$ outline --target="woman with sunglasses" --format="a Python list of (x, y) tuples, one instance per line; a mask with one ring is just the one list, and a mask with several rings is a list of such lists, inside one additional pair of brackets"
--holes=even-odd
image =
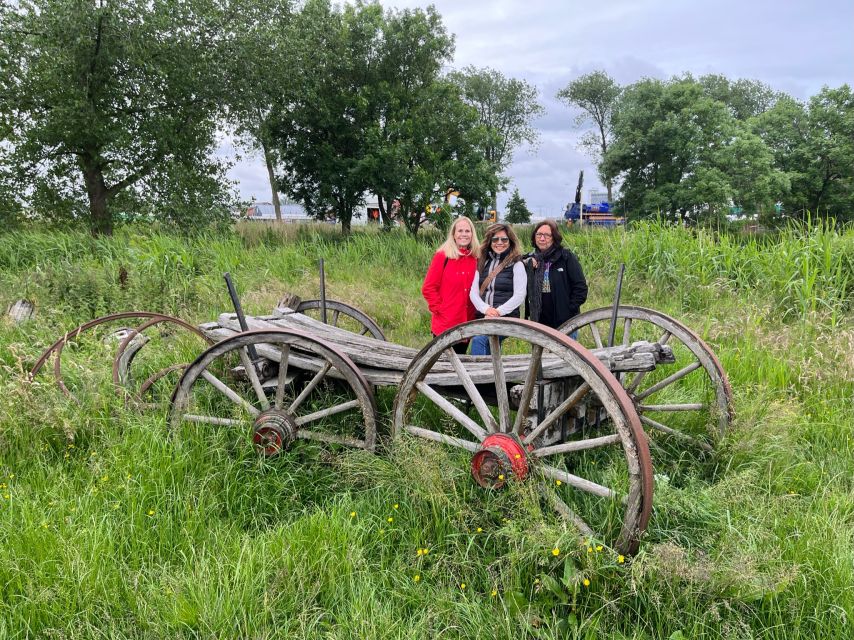
[(526, 267), (528, 271), (528, 289), (526, 301), (526, 311), (531, 320), (556, 328), (580, 312), (580, 307), (587, 300), (588, 287), (580, 264), (576, 256), (569, 250), (562, 246), (562, 236), (555, 221), (547, 220), (536, 225), (532, 233), (531, 239), (535, 249), (530, 258), (526, 259)]
[[(477, 235), (472, 221), (464, 215), (455, 220), (450, 229), (446, 240), (434, 255), (422, 286), (422, 294), (431, 313), (431, 329), (434, 336), (464, 322), (474, 319), (475, 311), (469, 299), (469, 291), (476, 268), (479, 251)], [(467, 341), (454, 345), (454, 351), (464, 354), (468, 347)]]
[[(495, 318), (504, 316), (519, 317), (519, 309), (526, 296), (527, 277), (525, 269), (521, 261), (521, 254), (517, 236), (508, 224), (496, 223), (487, 228), (483, 243), (481, 244), (477, 270), (471, 288), (470, 297), (479, 317)], [(491, 351), (487, 336), (479, 335), (472, 338), (471, 355), (489, 355)]]

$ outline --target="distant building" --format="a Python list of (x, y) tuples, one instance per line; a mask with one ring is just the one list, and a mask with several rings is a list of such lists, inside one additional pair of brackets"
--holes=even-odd
[[(378, 197), (367, 194), (363, 205), (357, 206), (354, 212), (352, 224), (365, 224), (369, 222), (379, 222), (380, 215), (379, 210)], [(283, 222), (308, 222), (317, 221), (317, 219), (309, 215), (301, 204), (293, 200), (283, 199), (281, 203), (281, 214)], [(256, 202), (249, 206), (242, 217), (249, 220), (262, 221), (276, 221), (275, 208), (271, 202)]]

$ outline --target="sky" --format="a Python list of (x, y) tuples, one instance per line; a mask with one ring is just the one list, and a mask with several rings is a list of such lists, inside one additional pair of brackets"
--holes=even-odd
[[(536, 147), (518, 147), (506, 174), (510, 181), (508, 192), (498, 196), (501, 212), (509, 194), (516, 187), (536, 217), (559, 217), (574, 194), (580, 169), (585, 171), (584, 200), (588, 201), (591, 188), (601, 188), (593, 163), (577, 148), (582, 131), (573, 125), (576, 112), (555, 99), (555, 94), (575, 78), (595, 70), (604, 70), (623, 86), (645, 77), (664, 79), (687, 72), (697, 76), (712, 73), (757, 80), (804, 101), (825, 86), (854, 85), (854, 0), (492, 0), (488, 3), (465, 0), (433, 0), (449, 32), (455, 34), (456, 54), (448, 70), (470, 66), (496, 69), (508, 77), (522, 78), (537, 88), (546, 113), (533, 123), (541, 135)], [(231, 169), (230, 178), (236, 181), (242, 199), (271, 200), (265, 167), (259, 159), (245, 156)], [(387, 9), (425, 7), (428, 3), (417, 0), (380, 0)], [(234, 154), (227, 143), (220, 153)]]

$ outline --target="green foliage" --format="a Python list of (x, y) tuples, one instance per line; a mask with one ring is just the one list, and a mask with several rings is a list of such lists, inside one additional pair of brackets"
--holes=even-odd
[[(96, 312), (164, 305), (191, 322), (209, 321), (230, 308), (220, 274), (232, 271), (247, 313), (268, 313), (284, 290), (317, 297), (316, 259), (325, 257), (329, 296), (353, 303), (378, 320), (395, 342), (421, 348), (430, 338), (429, 316), (419, 294), (422, 276), (441, 235), (359, 230), (346, 238), (331, 225), (242, 225), (238, 233), (180, 237), (133, 225), (100, 240), (85, 233), (25, 229), (0, 235), (0, 306), (25, 294), (37, 301), (37, 317), (24, 325), (0, 325), (0, 635), (42, 637), (394, 637), (527, 638), (831, 638), (843, 636), (854, 613), (854, 553), (850, 544), (854, 515), (854, 417), (851, 352), (853, 231), (830, 224), (786, 227), (778, 232), (749, 236), (649, 221), (624, 232), (567, 231), (564, 243), (577, 253), (591, 282), (590, 308), (610, 304), (618, 263), (628, 264), (622, 301), (657, 308), (683, 321), (713, 347), (734, 385), (737, 420), (716, 454), (705, 459), (654, 436), (655, 509), (639, 555), (624, 559), (596, 540), (581, 540), (538, 499), (536, 484), (513, 485), (508, 492), (481, 492), (468, 477), (469, 457), (429, 443), (389, 442), (385, 425), (379, 455), (303, 443), (277, 460), (257, 459), (243, 435), (219, 432), (208, 438), (166, 432), (163, 410), (140, 415), (124, 407), (109, 381), (110, 353), (103, 354), (101, 387), (81, 406), (64, 398), (46, 375), (26, 384), (22, 376), (46, 344)], [(382, 417), (390, 413), (395, 389), (376, 393)], [(129, 273), (124, 288), (116, 274), (122, 265)], [(79, 368), (97, 373), (94, 357)]]
[[(109, 234), (122, 211), (117, 200), (133, 214), (141, 212), (182, 222), (189, 216), (172, 216), (182, 202), (193, 205), (195, 217), (203, 217), (212, 209), (222, 210), (228, 201), (223, 165), (209, 160), (216, 145), (216, 119), (220, 109), (218, 49), (224, 21), (219, 11), (202, 2), (151, 2), (143, 1), (84, 3), (73, 0), (31, 0), (13, 4), (5, 3), (0, 13), (0, 54), (4, 71), (0, 76), (0, 121), (9, 126), (3, 128), (5, 163), (14, 168), (13, 179), (19, 204), (29, 199), (30, 212), (48, 218), (83, 219), (93, 232)], [(209, 201), (210, 207), (194, 208), (202, 200)]]
[[(464, 99), (477, 110), (482, 125), (487, 129), (488, 135), (483, 142), (483, 155), (492, 168), (496, 175), (501, 174), (511, 162), (514, 149), (524, 142), (535, 146), (540, 136), (531, 122), (544, 113), (544, 109), (537, 101), (537, 88), (523, 80), (507, 78), (497, 70), (486, 68), (480, 69), (470, 66), (462, 70), (449, 73), (449, 79), (460, 87)], [(497, 189), (492, 191), (492, 207), (496, 208)]]
[(526, 224), (530, 222), (531, 214), (527, 207), (525, 200), (520, 196), (518, 188), (515, 188), (506, 205), (507, 211), (504, 218), (506, 222), (517, 224)]

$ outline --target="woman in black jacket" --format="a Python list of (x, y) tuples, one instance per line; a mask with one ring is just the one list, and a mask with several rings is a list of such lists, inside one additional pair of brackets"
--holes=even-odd
[(588, 288), (580, 263), (574, 254), (562, 246), (562, 237), (555, 221), (547, 220), (537, 225), (532, 233), (532, 242), (535, 248), (530, 258), (526, 260), (526, 268), (528, 272), (528, 292), (526, 300), (527, 315), (531, 320), (556, 328), (580, 312), (580, 307), (587, 300)]

